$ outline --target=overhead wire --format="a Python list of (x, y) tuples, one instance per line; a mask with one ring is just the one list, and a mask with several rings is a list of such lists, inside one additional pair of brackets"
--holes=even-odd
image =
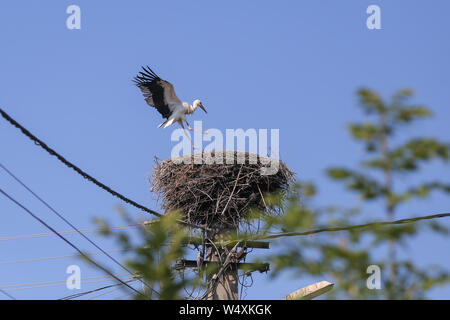
[[(6, 241), (26, 239), (32, 239), (56, 236), (54, 233), (38, 233), (36, 234), (29, 234), (12, 236), (0, 237), (0, 242), (2, 241)], [(91, 233), (100, 232), (103, 230), (100, 228), (97, 228), (93, 229), (79, 229), (79, 232), (72, 230), (59, 231), (58, 233), (62, 234), (63, 235), (70, 235), (82, 233)], [(133, 224), (129, 225), (117, 226), (109, 227), (109, 229), (113, 231), (120, 230), (124, 230), (137, 227), (140, 225), (138, 224)]]
[[(69, 300), (77, 298), (88, 294), (96, 292), (113, 287), (119, 287), (123, 285), (124, 284), (113, 284), (111, 285), (105, 286), (100, 288), (94, 289), (86, 292), (78, 293), (71, 295), (58, 299), (59, 300)], [(136, 281), (136, 279), (130, 279), (132, 280), (124, 281), (128, 284), (134, 281)]]
[[(67, 280), (59, 280), (57, 281), (35, 282), (30, 283), (12, 284), (13, 285), (0, 286), (0, 289), (7, 291), (23, 290), (28, 289), (63, 286), (67, 284)], [(112, 276), (94, 276), (92, 277), (88, 277), (80, 279), (83, 285), (86, 284), (97, 283), (101, 282), (116, 281)], [(131, 277), (127, 274), (122, 275), (116, 275), (118, 278), (127, 277), (128, 280)]]
[[(67, 219), (63, 215), (57, 211), (38, 195), (30, 188), (20, 179), (15, 175), (0, 162), (0, 167), (29, 192), (37, 199), (62, 220), (68, 225), (72, 228), (85, 239), (99, 250), (111, 260), (116, 264), (126, 271), (132, 275), (134, 274), (130, 270), (104, 250), (87, 236), (83, 233)], [(140, 281), (150, 289), (150, 290), (155, 291), (151, 288), (145, 282), (140, 279)]]
[(124, 284), (130, 289), (143, 296), (143, 294), (127, 284), (113, 274), (93, 260), (85, 254), (76, 246), (71, 242), (63, 236), (59, 234), (56, 230), (49, 225), (20, 203), (7, 193), (0, 188), (0, 193), (2, 194), (11, 201), (21, 208), (36, 220), (53, 232), (58, 235), (58, 237), (68, 244), (83, 256), (87, 260), (97, 267), (113, 277), (119, 282)]
[[(288, 232), (276, 234), (256, 236), (257, 237), (250, 237), (245, 240), (267, 240), (285, 237), (302, 236), (321, 233), (328, 232), (347, 231), (360, 229), (371, 228), (382, 226), (391, 225), (397, 225), (410, 223), (424, 220), (428, 220), (447, 217), (450, 217), (450, 213), (439, 213), (441, 214), (436, 214), (424, 216), (402, 219), (391, 221), (377, 221), (358, 225), (338, 227), (325, 227), (313, 230), (306, 231), (302, 232)], [(243, 241), (243, 239), (240, 240)]]
[[(77, 166), (67, 160), (62, 156), (34, 135), (24, 127), (11, 117), (2, 109), (0, 107), (0, 115), (12, 125), (20, 130), (26, 136), (52, 156), (54, 156), (67, 167), (72, 169), (84, 178), (114, 196), (118, 198), (126, 203), (131, 205), (143, 211), (151, 214), (160, 218), (165, 215), (159, 213), (140, 204), (128, 198), (102, 183), (81, 169)], [(205, 230), (208, 229), (204, 226), (201, 226), (184, 221), (180, 220), (176, 220), (182, 224), (191, 227)]]
[(91, 176), (70, 162), (60, 155), (46, 144), (35, 136), (29, 131), (12, 118), (4, 111), (0, 107), (0, 115), (10, 123), (14, 126), (22, 131), (22, 133), (32, 140), (37, 145), (41, 147), (45, 150), (51, 155), (56, 157), (60, 161), (68, 167), (74, 170), (84, 178), (98, 186), (114, 196), (131, 205), (142, 210), (158, 217), (162, 217), (162, 214), (150, 209), (145, 207), (115, 191)]
[[(69, 254), (67, 255), (61, 255), (57, 256), (43, 257), (31, 259), (14, 260), (10, 261), (0, 261), (0, 265), (8, 265), (15, 264), (28, 263), (44, 261), (60, 259), (75, 257), (79, 256), (79, 254)], [(114, 250), (104, 250), (107, 252), (123, 252), (128, 251), (133, 249), (116, 249)], [(94, 255), (101, 254), (104, 252), (100, 251), (96, 251), (92, 252), (85, 252), (85, 254), (90, 255)]]
[(6, 296), (12, 300), (17, 300), (15, 297), (11, 295), (7, 292), (1, 289), (0, 290), (1, 294), (2, 293)]
[(118, 290), (121, 288), (121, 285), (119, 285), (117, 286), (111, 290), (109, 290), (105, 292), (99, 294), (89, 298), (88, 300), (93, 300), (105, 295), (109, 294)]

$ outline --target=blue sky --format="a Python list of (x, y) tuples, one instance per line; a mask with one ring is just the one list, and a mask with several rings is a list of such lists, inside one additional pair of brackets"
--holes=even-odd
[[(322, 203), (354, 204), (357, 199), (326, 178), (323, 170), (332, 164), (352, 166), (361, 158), (362, 149), (350, 139), (345, 129), (348, 122), (361, 119), (355, 94), (359, 87), (366, 86), (377, 90), (386, 96), (403, 87), (416, 89), (416, 102), (426, 104), (434, 111), (435, 117), (403, 131), (405, 137), (424, 135), (447, 139), (450, 135), (449, 117), (450, 83), (449, 2), (445, 1), (325, 1), (229, 1), (220, 3), (208, 1), (135, 1), (131, 2), (91, 1), (47, 1), (44, 6), (41, 2), (21, 1), (3, 1), (0, 5), (0, 38), (1, 44), (0, 105), (3, 109), (56, 150), (107, 185), (154, 209), (160, 209), (150, 191), (148, 179), (156, 157), (167, 159), (174, 144), (170, 140), (171, 129), (156, 129), (161, 120), (160, 115), (146, 105), (139, 91), (131, 82), (140, 65), (149, 65), (163, 78), (174, 83), (178, 95), (186, 102), (200, 97), (209, 113), (196, 112), (190, 119), (203, 120), (204, 128), (280, 128), (280, 156), (301, 178), (315, 181), (319, 185)], [(0, 125), (0, 161), (80, 228), (93, 228), (92, 217), (102, 217), (117, 225), (123, 224), (115, 209), (120, 202), (80, 177), (30, 142), (14, 128), (2, 121)], [(32, 263), (0, 264), (0, 287), (16, 284), (65, 280), (67, 265), (83, 263), (76, 259), (67, 258)], [(73, 250), (55, 237), (0, 241), (0, 262), (72, 254)], [(0, 198), (0, 237), (40, 233), (48, 231), (4, 198)], [(426, 234), (415, 239), (403, 254), (412, 257), (422, 264), (437, 263), (449, 266), (449, 240)], [(247, 299), (278, 299), (298, 288), (311, 283), (314, 279), (285, 277), (269, 282), (266, 275), (256, 275), (255, 285), (247, 290)], [(4, 173), (0, 171), (0, 186), (59, 230), (68, 228)], [(424, 202), (413, 203), (400, 212), (399, 217), (449, 211), (450, 199), (437, 194)], [(61, 286), (9, 292), (18, 298), (47, 299), (59, 298), (74, 293)], [(435, 163), (413, 179), (402, 177), (402, 183), (414, 183), (439, 177), (448, 180), (449, 168)], [(366, 26), (366, 7), (377, 3), (381, 8), (382, 30), (368, 30)], [(66, 9), (71, 3), (81, 7), (81, 30), (67, 30), (66, 25)], [(432, 298), (449, 298), (450, 287), (433, 291)], [(84, 250), (96, 251), (78, 236), (69, 237)], [(101, 276), (100, 272), (82, 265), (82, 277)], [(93, 235), (105, 249), (118, 248), (115, 244)], [(138, 210), (125, 206), (134, 217), (147, 217)], [(101, 284), (85, 285), (84, 291)]]

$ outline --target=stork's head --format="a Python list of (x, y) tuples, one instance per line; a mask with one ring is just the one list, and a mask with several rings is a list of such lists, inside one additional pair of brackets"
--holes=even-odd
[(193, 104), (194, 108), (199, 107), (206, 113), (207, 113), (207, 112), (201, 101), (198, 99), (196, 100), (195, 100)]

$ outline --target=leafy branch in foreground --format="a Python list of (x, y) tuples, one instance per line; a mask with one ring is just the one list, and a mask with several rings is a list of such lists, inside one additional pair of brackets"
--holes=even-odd
[[(431, 117), (431, 113), (425, 106), (410, 104), (409, 101), (413, 94), (411, 90), (399, 90), (392, 98), (390, 102), (384, 102), (376, 92), (362, 88), (358, 93), (361, 108), (370, 119), (363, 122), (349, 124), (349, 130), (354, 139), (364, 143), (366, 154), (360, 168), (332, 167), (327, 170), (328, 176), (333, 180), (344, 183), (347, 189), (358, 194), (362, 202), (361, 208), (348, 210), (332, 207), (314, 209), (306, 203), (311, 200), (301, 203), (289, 202), (286, 215), (277, 222), (279, 227), (286, 230), (305, 229), (318, 222), (332, 226), (359, 224), (363, 215), (365, 205), (369, 202), (379, 205), (389, 220), (393, 220), (399, 206), (413, 199), (424, 199), (435, 191), (450, 192), (450, 184), (441, 181), (433, 180), (400, 189), (394, 187), (395, 179), (418, 172), (422, 166), (438, 159), (447, 164), (450, 157), (450, 144), (428, 137), (414, 137), (394, 146), (393, 137), (399, 133), (404, 126), (410, 125), (417, 120)], [(288, 244), (281, 255), (272, 256), (275, 266), (275, 273), (287, 269), (296, 269), (299, 274), (320, 275), (330, 274), (337, 283), (333, 291), (335, 296), (347, 298), (362, 298), (371, 297), (397, 299), (424, 298), (428, 290), (437, 285), (447, 283), (450, 279), (448, 271), (438, 267), (420, 267), (410, 260), (401, 260), (397, 258), (396, 251), (398, 246), (406, 247), (409, 239), (417, 235), (424, 228), (444, 236), (449, 233), (446, 226), (436, 221), (431, 222), (379, 227), (317, 236)], [(365, 283), (367, 277), (366, 268), (373, 263), (385, 270), (389, 269), (389, 276), (383, 278), (383, 290), (367, 290)], [(309, 221), (306, 225), (292, 223), (287, 226), (282, 225), (290, 215), (295, 216), (290, 222)], [(388, 252), (387, 258), (383, 258), (382, 251), (387, 248)], [(269, 225), (274, 226), (273, 220)]]
[[(179, 299), (183, 298), (182, 293), (183, 289), (194, 285), (196, 280), (191, 278), (183, 277), (179, 277), (173, 266), (175, 261), (184, 257), (186, 250), (187, 234), (185, 229), (181, 227), (179, 223), (180, 216), (177, 212), (173, 212), (159, 219), (147, 224), (143, 224), (137, 228), (137, 235), (132, 235), (123, 231), (115, 231), (111, 229), (107, 223), (103, 220), (98, 219), (97, 224), (101, 227), (103, 235), (114, 238), (122, 249), (129, 257), (126, 261), (126, 265), (135, 272), (138, 277), (144, 281), (143, 291), (145, 295), (136, 295), (135, 299)], [(130, 224), (135, 222), (126, 214), (122, 210), (122, 215), (126, 222)]]

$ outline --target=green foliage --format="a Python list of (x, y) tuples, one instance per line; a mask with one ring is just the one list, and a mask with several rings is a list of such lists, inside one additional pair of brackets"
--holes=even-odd
[(387, 191), (379, 182), (366, 175), (348, 169), (335, 167), (327, 170), (328, 175), (333, 179), (337, 180), (346, 181), (348, 189), (353, 190), (359, 192), (362, 199), (364, 200), (375, 199), (380, 197), (386, 195)]
[[(114, 238), (122, 249), (131, 255), (131, 258), (126, 261), (126, 266), (130, 269), (141, 279), (147, 284), (144, 291), (144, 295), (136, 295), (135, 299), (182, 299), (181, 291), (186, 287), (193, 284), (192, 280), (179, 277), (174, 269), (174, 262), (181, 258), (185, 255), (185, 245), (187, 237), (184, 228), (181, 228), (177, 221), (180, 216), (176, 211), (165, 216), (160, 219), (146, 225), (140, 225), (137, 229), (137, 235), (133, 236), (138, 239), (137, 243), (133, 243), (130, 234), (124, 231), (115, 231), (111, 229), (106, 221), (99, 219), (95, 222), (100, 226), (102, 235)], [(134, 224), (134, 222), (126, 213), (122, 212), (123, 217), (127, 223)]]
[[(411, 174), (418, 170), (420, 165), (435, 160), (441, 160), (448, 163), (450, 155), (450, 144), (441, 142), (435, 139), (421, 137), (411, 139), (395, 147), (390, 147), (390, 137), (405, 124), (410, 124), (415, 120), (431, 116), (431, 112), (426, 107), (408, 104), (408, 100), (413, 96), (413, 92), (407, 89), (398, 91), (392, 98), (390, 103), (385, 103), (377, 93), (366, 89), (360, 89), (358, 93), (360, 104), (365, 112), (375, 119), (371, 121), (365, 121), (361, 123), (354, 123), (349, 125), (350, 132), (355, 139), (366, 143), (366, 150), (371, 157), (362, 161), (362, 167), (373, 172), (359, 172), (345, 168), (335, 167), (327, 170), (328, 176), (335, 180), (345, 182), (348, 189), (357, 192), (363, 200), (384, 198), (389, 208), (392, 213), (398, 205), (414, 198), (423, 198), (429, 195), (431, 191), (438, 190), (448, 192), (450, 185), (434, 181), (421, 184), (402, 191), (395, 191), (392, 187), (392, 180), (395, 174)], [(372, 177), (379, 170), (384, 176), (382, 180), (376, 180)]]
[[(378, 199), (377, 204), (383, 203), (379, 210), (385, 212), (388, 219), (394, 219), (397, 207), (413, 199), (424, 199), (435, 191), (450, 192), (450, 185), (436, 180), (400, 189), (394, 189), (394, 181), (398, 175), (413, 174), (422, 166), (434, 160), (449, 161), (450, 145), (428, 137), (415, 137), (395, 146), (391, 146), (393, 135), (399, 133), (402, 127), (412, 124), (416, 120), (430, 117), (431, 113), (428, 108), (408, 103), (414, 93), (410, 90), (400, 90), (394, 95), (389, 103), (384, 102), (379, 94), (367, 89), (361, 89), (358, 93), (361, 108), (369, 116), (369, 120), (350, 124), (348, 128), (352, 137), (365, 145), (366, 156), (361, 163), (361, 168), (332, 167), (327, 170), (328, 176), (333, 180), (343, 183), (348, 190), (358, 194), (361, 201), (361, 207), (357, 209), (344, 209), (334, 206), (322, 208), (311, 205), (311, 197), (308, 198), (308, 205), (292, 199), (286, 202), (286, 214), (276, 221), (270, 220), (270, 226), (291, 232), (317, 229), (323, 226), (349, 226), (365, 221), (364, 203)], [(411, 260), (397, 260), (395, 252), (400, 248), (408, 248), (409, 241), (418, 235), (421, 230), (426, 230), (446, 236), (449, 232), (448, 228), (436, 221), (388, 226), (377, 226), (360, 230), (343, 231), (334, 233), (323, 233), (289, 241), (280, 241), (279, 254), (269, 255), (273, 271), (272, 276), (276, 276), (286, 270), (290, 270), (301, 276), (307, 275), (320, 277), (320, 280), (332, 278), (335, 283), (334, 289), (326, 297), (358, 299), (374, 298), (379, 299), (426, 299), (427, 292), (436, 286), (450, 282), (450, 275), (448, 270), (438, 267), (419, 267)], [(365, 282), (368, 277), (366, 270), (369, 265), (378, 265), (384, 275), (382, 279), (382, 290), (368, 290)], [(379, 253), (387, 251), (387, 255), (384, 259)]]

